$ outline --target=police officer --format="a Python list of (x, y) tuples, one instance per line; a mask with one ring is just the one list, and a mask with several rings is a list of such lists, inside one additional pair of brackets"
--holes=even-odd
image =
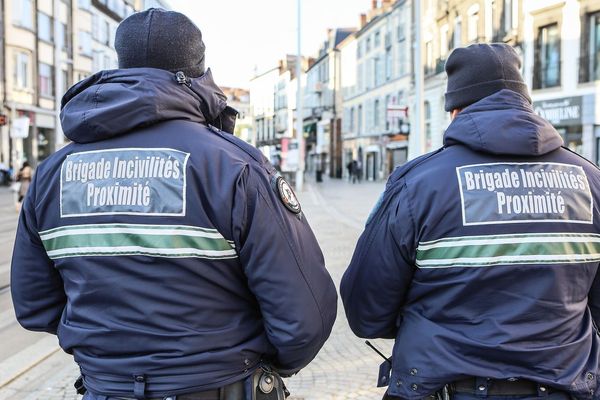
[(419, 399), (436, 393), (446, 386), (452, 398), (524, 398), (591, 399), (596, 397), (599, 367), (600, 341), (595, 327), (600, 321), (600, 279), (596, 277), (600, 258), (600, 216), (596, 206), (600, 201), (600, 171), (591, 163), (563, 146), (563, 140), (554, 128), (534, 113), (528, 91), (520, 73), (521, 63), (515, 51), (506, 44), (476, 44), (452, 51), (445, 66), (448, 77), (444, 108), (452, 113), (452, 121), (445, 133), (443, 147), (397, 168), (390, 177), (378, 207), (374, 209), (341, 284), (341, 294), (350, 326), (356, 335), (367, 338), (395, 338), (391, 376), (381, 375), (380, 382), (389, 383), (387, 398)]
[(12, 264), (11, 287), (17, 318), (26, 329), (57, 334), (62, 348), (80, 365), (88, 399), (126, 398), (241, 399), (249, 385), (243, 381), (260, 367), (290, 376), (311, 362), (330, 334), (336, 313), (336, 293), (316, 240), (291, 188), (257, 150), (231, 134), (236, 115), (204, 66), (204, 45), (200, 30), (183, 14), (157, 9), (131, 15), (117, 29), (115, 45), (120, 69), (100, 72), (71, 87), (62, 100), (61, 119), (64, 133), (72, 142), (40, 164), (21, 212)]

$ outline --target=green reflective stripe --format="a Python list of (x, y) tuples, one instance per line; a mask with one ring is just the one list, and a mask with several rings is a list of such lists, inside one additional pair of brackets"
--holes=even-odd
[(578, 263), (600, 261), (600, 235), (590, 234), (558, 233), (554, 234), (532, 234), (476, 236), (440, 239), (435, 241), (421, 242), (418, 247), (416, 263), (419, 268), (476, 267), (490, 266), (494, 265)]
[(589, 243), (564, 242), (562, 243), (520, 243), (496, 245), (486, 245), (443, 247), (427, 250), (417, 251), (417, 258), (422, 260), (437, 259), (470, 258), (479, 257), (489, 257), (513, 255), (558, 255), (587, 254), (600, 253), (600, 243), (587, 242)]
[(48, 230), (40, 233), (40, 237), (50, 258), (55, 259), (68, 257), (101, 255), (106, 256), (131, 255), (143, 255), (173, 258), (190, 257), (214, 259), (231, 258), (238, 257), (233, 242), (226, 240), (217, 230), (175, 225), (108, 224), (99, 225), (77, 225)]
[(42, 240), (47, 251), (66, 248), (89, 247), (106, 247), (129, 246), (138, 246), (148, 248), (192, 248), (217, 251), (220, 250), (231, 250), (232, 246), (224, 239), (214, 239), (208, 238), (177, 235), (149, 235), (120, 233), (114, 233), (110, 234), (92, 234), (72, 235), (57, 237), (52, 239)]

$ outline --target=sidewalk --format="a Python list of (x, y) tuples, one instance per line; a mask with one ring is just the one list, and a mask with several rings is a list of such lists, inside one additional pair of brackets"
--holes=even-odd
[[(365, 345), (364, 341), (354, 336), (347, 324), (342, 305), (340, 300), (338, 306), (338, 317), (330, 338), (314, 361), (297, 375), (286, 380), (294, 400), (311, 400), (380, 399), (384, 391), (375, 387), (378, 367), (383, 360)], [(338, 288), (341, 277), (350, 260), (356, 243), (369, 213), (384, 188), (384, 182), (352, 184), (346, 181), (324, 179), (320, 184), (308, 178), (304, 192), (298, 194), (301, 204), (323, 250), (327, 266)], [(75, 394), (72, 384), (78, 373), (78, 369), (70, 356), (58, 351), (0, 390), (0, 400), (76, 400), (82, 397)], [(374, 340), (375, 344), (386, 354), (391, 354), (392, 341)]]
[[(376, 388), (378, 368), (383, 360), (364, 344), (364, 340), (357, 338), (351, 331), (347, 323), (342, 304), (340, 299), (338, 305), (338, 316), (331, 336), (314, 361), (297, 375), (287, 380), (287, 384), (294, 399), (312, 400), (381, 399), (385, 390)], [(354, 248), (368, 215), (385, 187), (384, 182), (363, 182), (359, 184), (352, 184), (346, 181), (324, 178), (323, 182), (317, 183), (309, 178), (304, 192), (299, 194), (301, 204), (323, 250), (327, 267), (331, 274), (338, 289), (342, 275), (350, 261)], [(381, 349), (384, 354), (391, 354), (392, 340), (371, 340), (375, 345)]]

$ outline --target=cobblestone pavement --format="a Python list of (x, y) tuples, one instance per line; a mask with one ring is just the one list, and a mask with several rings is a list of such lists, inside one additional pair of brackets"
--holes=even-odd
[[(314, 361), (297, 375), (287, 380), (287, 385), (292, 393), (290, 400), (312, 400), (381, 399), (384, 390), (375, 388), (378, 367), (382, 359), (350, 332), (340, 300), (338, 304), (338, 317), (330, 338)], [(364, 182), (360, 184), (352, 184), (343, 181), (326, 179), (323, 183), (308, 182), (304, 191), (299, 195), (303, 209), (323, 249), (327, 266), (337, 286), (345, 269), (349, 262), (357, 239), (363, 228), (364, 222), (384, 187), (383, 183)], [(72, 383), (79, 372), (69, 356), (59, 350), (28, 372), (0, 390), (0, 400), (74, 400), (82, 398), (75, 394)], [(386, 354), (391, 354), (392, 341), (374, 340), (375, 344)]]

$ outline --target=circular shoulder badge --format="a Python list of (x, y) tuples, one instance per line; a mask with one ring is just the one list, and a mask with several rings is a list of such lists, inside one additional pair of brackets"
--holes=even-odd
[(295, 194), (290, 186), (287, 182), (283, 177), (279, 176), (277, 179), (276, 184), (277, 190), (281, 200), (287, 209), (296, 214), (299, 214), (301, 211), (301, 207), (299, 202)]

